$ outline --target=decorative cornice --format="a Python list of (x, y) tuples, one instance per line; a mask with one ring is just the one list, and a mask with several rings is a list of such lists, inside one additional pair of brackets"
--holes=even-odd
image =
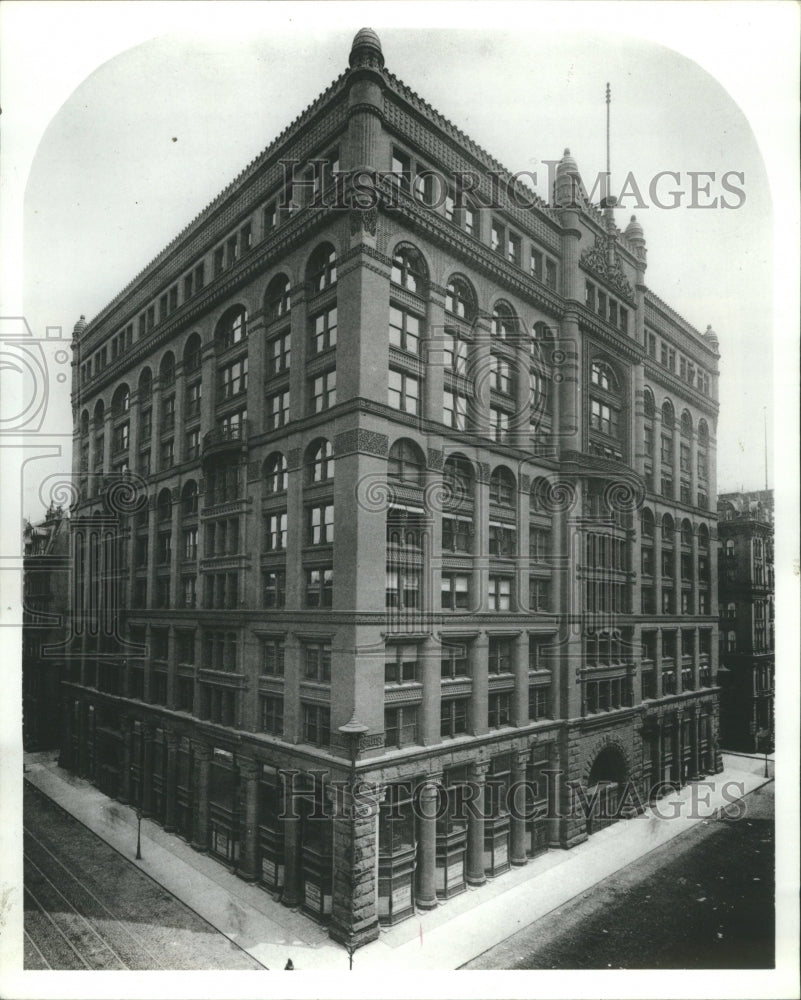
[[(586, 248), (581, 254), (580, 263), (585, 269), (602, 281), (608, 284), (619, 294), (628, 300), (629, 304), (634, 306), (635, 300), (634, 292), (624, 272), (620, 255), (617, 251), (617, 241), (612, 237), (608, 236), (596, 235), (594, 246)], [(610, 264), (608, 258), (611, 249), (613, 255), (614, 263)]]

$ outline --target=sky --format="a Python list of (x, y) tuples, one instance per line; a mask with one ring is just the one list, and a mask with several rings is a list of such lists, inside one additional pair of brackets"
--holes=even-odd
[[(24, 188), (22, 278), (24, 316), (39, 337), (48, 326), (60, 326), (67, 339), (80, 313), (91, 319), (345, 68), (353, 35), (367, 19), (380, 33), (387, 67), (512, 171), (537, 171), (537, 192), (548, 197), (546, 160), (556, 160), (569, 146), (589, 187), (605, 163), (605, 84), (611, 85), (613, 191), (631, 173), (646, 205), (633, 194), (623, 198), (615, 218), (622, 229), (636, 213), (648, 241), (648, 286), (700, 331), (711, 323), (721, 340), (718, 489), (759, 488), (764, 484), (764, 420), (773, 439), (773, 203), (763, 159), (748, 119), (719, 82), (693, 60), (648, 38), (627, 15), (633, 4), (612, 5), (616, 21), (589, 16), (569, 20), (546, 4), (544, 18), (529, 17), (512, 33), (508, 18), (487, 16), (457, 31), (426, 7), (431, 28), (398, 25), (393, 4), (341, 8), (349, 17), (298, 20), (293, 6), (249, 4), (246, 33), (242, 13), (225, 26), (217, 19), (170, 17), (154, 28), (125, 20), (128, 4), (111, 4), (124, 15), (112, 20), (108, 4), (65, 4), (50, 9), (56, 19), (63, 7), (73, 8), (73, 31), (79, 33), (87, 5), (97, 10), (108, 37), (106, 50), (93, 38), (94, 49), (62, 84), (61, 104), (47, 107)], [(67, 386), (51, 381), (47, 413), (62, 429), (71, 423)], [(659, 207), (651, 197), (650, 183), (663, 170), (679, 174), (659, 181), (657, 196), (665, 206), (673, 202), (672, 190), (682, 192), (678, 208)], [(36, 515), (37, 479), (47, 466), (44, 460), (24, 488), (25, 504)], [(710, 190), (692, 200), (692, 171), (712, 174), (698, 182)], [(721, 178), (730, 171), (730, 183), (744, 191), (742, 199), (725, 192)], [(727, 47), (746, 75), (738, 38)], [(719, 207), (699, 208), (717, 197)]]

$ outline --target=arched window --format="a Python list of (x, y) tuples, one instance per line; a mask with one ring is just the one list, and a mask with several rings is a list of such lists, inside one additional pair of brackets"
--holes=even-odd
[(663, 431), (672, 434), (674, 425), (675, 417), (673, 407), (669, 400), (666, 400), (662, 406), (662, 427)]
[(269, 283), (265, 296), (265, 314), (267, 322), (273, 322), (289, 314), (291, 307), (291, 288), (289, 278), (283, 274), (278, 274)]
[(472, 495), (473, 469), (469, 461), (462, 456), (454, 455), (445, 460), (443, 468), (443, 481), (453, 496), (468, 498)]
[(159, 378), (162, 388), (171, 386), (175, 380), (175, 357), (172, 351), (168, 351), (162, 359), (159, 371)]
[(425, 476), (425, 458), (420, 448), (413, 442), (406, 439), (400, 439), (394, 443), (390, 449), (388, 461), (387, 473), (389, 481), (417, 485), (423, 485)]
[(184, 519), (193, 518), (197, 516), (198, 512), (198, 494), (197, 485), (194, 480), (189, 480), (183, 485), (181, 493), (181, 514)]
[(736, 638), (736, 632), (732, 630), (727, 632), (726, 639), (726, 652), (736, 652), (737, 645)]
[(515, 490), (516, 486), (513, 474), (503, 466), (499, 466), (493, 472), (490, 479), (489, 497), (491, 501), (499, 505), (507, 507), (514, 508), (515, 504)]
[(331, 243), (326, 242), (316, 248), (309, 259), (306, 271), (306, 280), (310, 287), (311, 295), (335, 284), (337, 277), (337, 263), (336, 250)]
[(662, 520), (662, 526), (661, 533), (663, 545), (672, 547), (674, 543), (674, 523), (672, 517), (668, 514), (664, 514)]
[(653, 538), (654, 532), (654, 518), (653, 514), (649, 508), (644, 508), (642, 511), (641, 518), (642, 536), (646, 538)]
[(145, 367), (140, 375), (138, 386), (138, 390), (140, 399), (142, 401), (149, 399), (152, 393), (152, 373), (150, 367)]
[(215, 342), (218, 352), (225, 351), (247, 338), (247, 310), (241, 306), (235, 306), (224, 313), (217, 325), (215, 333)]
[(451, 278), (447, 286), (445, 310), (460, 318), (471, 321), (475, 318), (477, 310), (475, 294), (469, 282), (463, 277), (456, 275)]
[(683, 519), (681, 526), (681, 544), (684, 546), (691, 546), (693, 534), (692, 527), (688, 519)]
[(699, 549), (704, 550), (708, 550), (709, 546), (709, 532), (707, 526), (702, 523), (699, 527), (698, 533)]
[(112, 416), (117, 417), (122, 416), (129, 411), (130, 401), (130, 393), (128, 385), (124, 383), (118, 386), (114, 393), (112, 400)]
[(105, 414), (105, 407), (102, 399), (98, 399), (95, 405), (93, 413), (93, 418), (96, 430), (100, 428), (103, 422)]
[(725, 545), (725, 553), (727, 558), (733, 558), (735, 553), (735, 542), (731, 539), (727, 539)]
[(186, 342), (184, 347), (183, 358), (184, 368), (186, 373), (196, 372), (201, 368), (202, 356), (202, 344), (200, 336), (195, 332), (190, 335)]
[(266, 495), (270, 495), (286, 491), (287, 487), (287, 471), (286, 460), (283, 454), (279, 452), (273, 452), (266, 459), (264, 465), (264, 483)]
[(80, 432), (82, 436), (88, 435), (89, 431), (89, 413), (85, 409), (81, 415), (80, 422)]
[(334, 472), (334, 464), (333, 451), (330, 441), (323, 439), (319, 439), (310, 445), (308, 452), (308, 482), (313, 483), (322, 482), (333, 478)]
[(615, 378), (609, 366), (601, 361), (592, 361), (590, 376), (592, 384), (606, 391), (616, 391), (617, 387)]
[(709, 435), (708, 426), (705, 420), (699, 420), (698, 431), (698, 437), (699, 445), (703, 448), (708, 447), (709, 441)]
[(405, 288), (412, 292), (423, 295), (427, 284), (427, 269), (422, 256), (417, 249), (408, 244), (401, 244), (396, 249), (393, 257), (391, 275), (391, 282)]
[(689, 438), (692, 436), (692, 420), (691, 416), (687, 410), (683, 410), (681, 417), (681, 436)]
[(653, 394), (650, 389), (646, 388), (644, 391), (644, 417), (653, 419), (655, 415), (655, 403)]
[(157, 502), (157, 515), (158, 521), (167, 521), (171, 519), (172, 509), (172, 501), (170, 489), (165, 488), (160, 491)]
[(511, 337), (517, 332), (517, 319), (511, 306), (506, 301), (500, 301), (496, 305), (493, 311), (492, 324), (492, 332), (494, 336), (503, 339)]

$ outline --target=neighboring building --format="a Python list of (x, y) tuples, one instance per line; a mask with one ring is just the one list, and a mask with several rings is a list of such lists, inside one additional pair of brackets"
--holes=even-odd
[[(105, 558), (75, 592), (88, 610), (65, 690), (65, 762), (190, 841), (329, 925), (332, 937), (357, 945), (393, 923), (552, 847), (570, 848), (607, 821), (571, 808), (571, 782), (601, 793), (612, 811), (627, 782), (643, 801), (660, 787), (719, 769), (718, 730), (715, 472), (718, 358), (716, 335), (699, 333), (645, 287), (645, 238), (636, 220), (621, 233), (612, 214), (588, 204), (574, 160), (566, 153), (558, 168), (553, 204), (545, 204), (386, 69), (377, 36), (366, 28), (354, 40), (349, 69), (88, 325), (82, 318), (74, 336), (74, 467), (82, 498), (73, 517), (76, 567), (94, 550)], [(380, 817), (312, 817), (350, 776), (350, 740), (358, 740), (357, 775), (377, 785)], [(282, 818), (281, 769), (326, 771), (330, 780), (309, 789), (297, 817)], [(510, 816), (502, 789), (526, 777), (534, 783), (542, 817)], [(357, 166), (380, 172), (378, 204), (346, 205)], [(287, 183), (281, 159), (298, 160), (295, 184)], [(430, 815), (415, 817), (411, 801), (421, 791)], [(483, 803), (485, 815), (461, 816), (470, 799)], [(339, 730), (352, 720), (368, 729), (362, 737)], [(118, 583), (116, 611), (108, 582)]]
[(718, 499), (719, 539), (718, 587), (720, 618), (721, 744), (727, 749), (751, 752), (765, 752), (774, 748), (774, 725), (775, 640), (774, 635), (774, 553), (773, 490), (721, 494)]
[(60, 684), (64, 675), (69, 601), (69, 522), (62, 509), (51, 505), (43, 521), (35, 525), (27, 522), (24, 529), (22, 665), (23, 714), (23, 749), (35, 751), (57, 748), (60, 742), (61, 695)]

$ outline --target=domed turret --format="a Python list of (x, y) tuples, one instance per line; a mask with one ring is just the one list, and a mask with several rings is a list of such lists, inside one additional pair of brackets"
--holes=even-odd
[(643, 229), (635, 215), (633, 214), (624, 234), (626, 239), (633, 249), (638, 258), (645, 259), (646, 247), (646, 242)]
[(73, 334), (74, 338), (78, 339), (88, 326), (84, 314), (81, 314), (80, 318), (75, 324), (73, 330)]
[(705, 331), (702, 335), (709, 345), (716, 350), (719, 348), (719, 340), (717, 335), (709, 323)]
[(353, 40), (349, 61), (350, 67), (365, 66), (380, 69), (384, 68), (384, 59), (380, 40), (378, 35), (372, 28), (363, 28), (358, 31)]
[(563, 156), (556, 169), (556, 174), (554, 196), (556, 207), (577, 207), (582, 198), (586, 201), (586, 193), (577, 164), (570, 152), (569, 148), (565, 148)]

